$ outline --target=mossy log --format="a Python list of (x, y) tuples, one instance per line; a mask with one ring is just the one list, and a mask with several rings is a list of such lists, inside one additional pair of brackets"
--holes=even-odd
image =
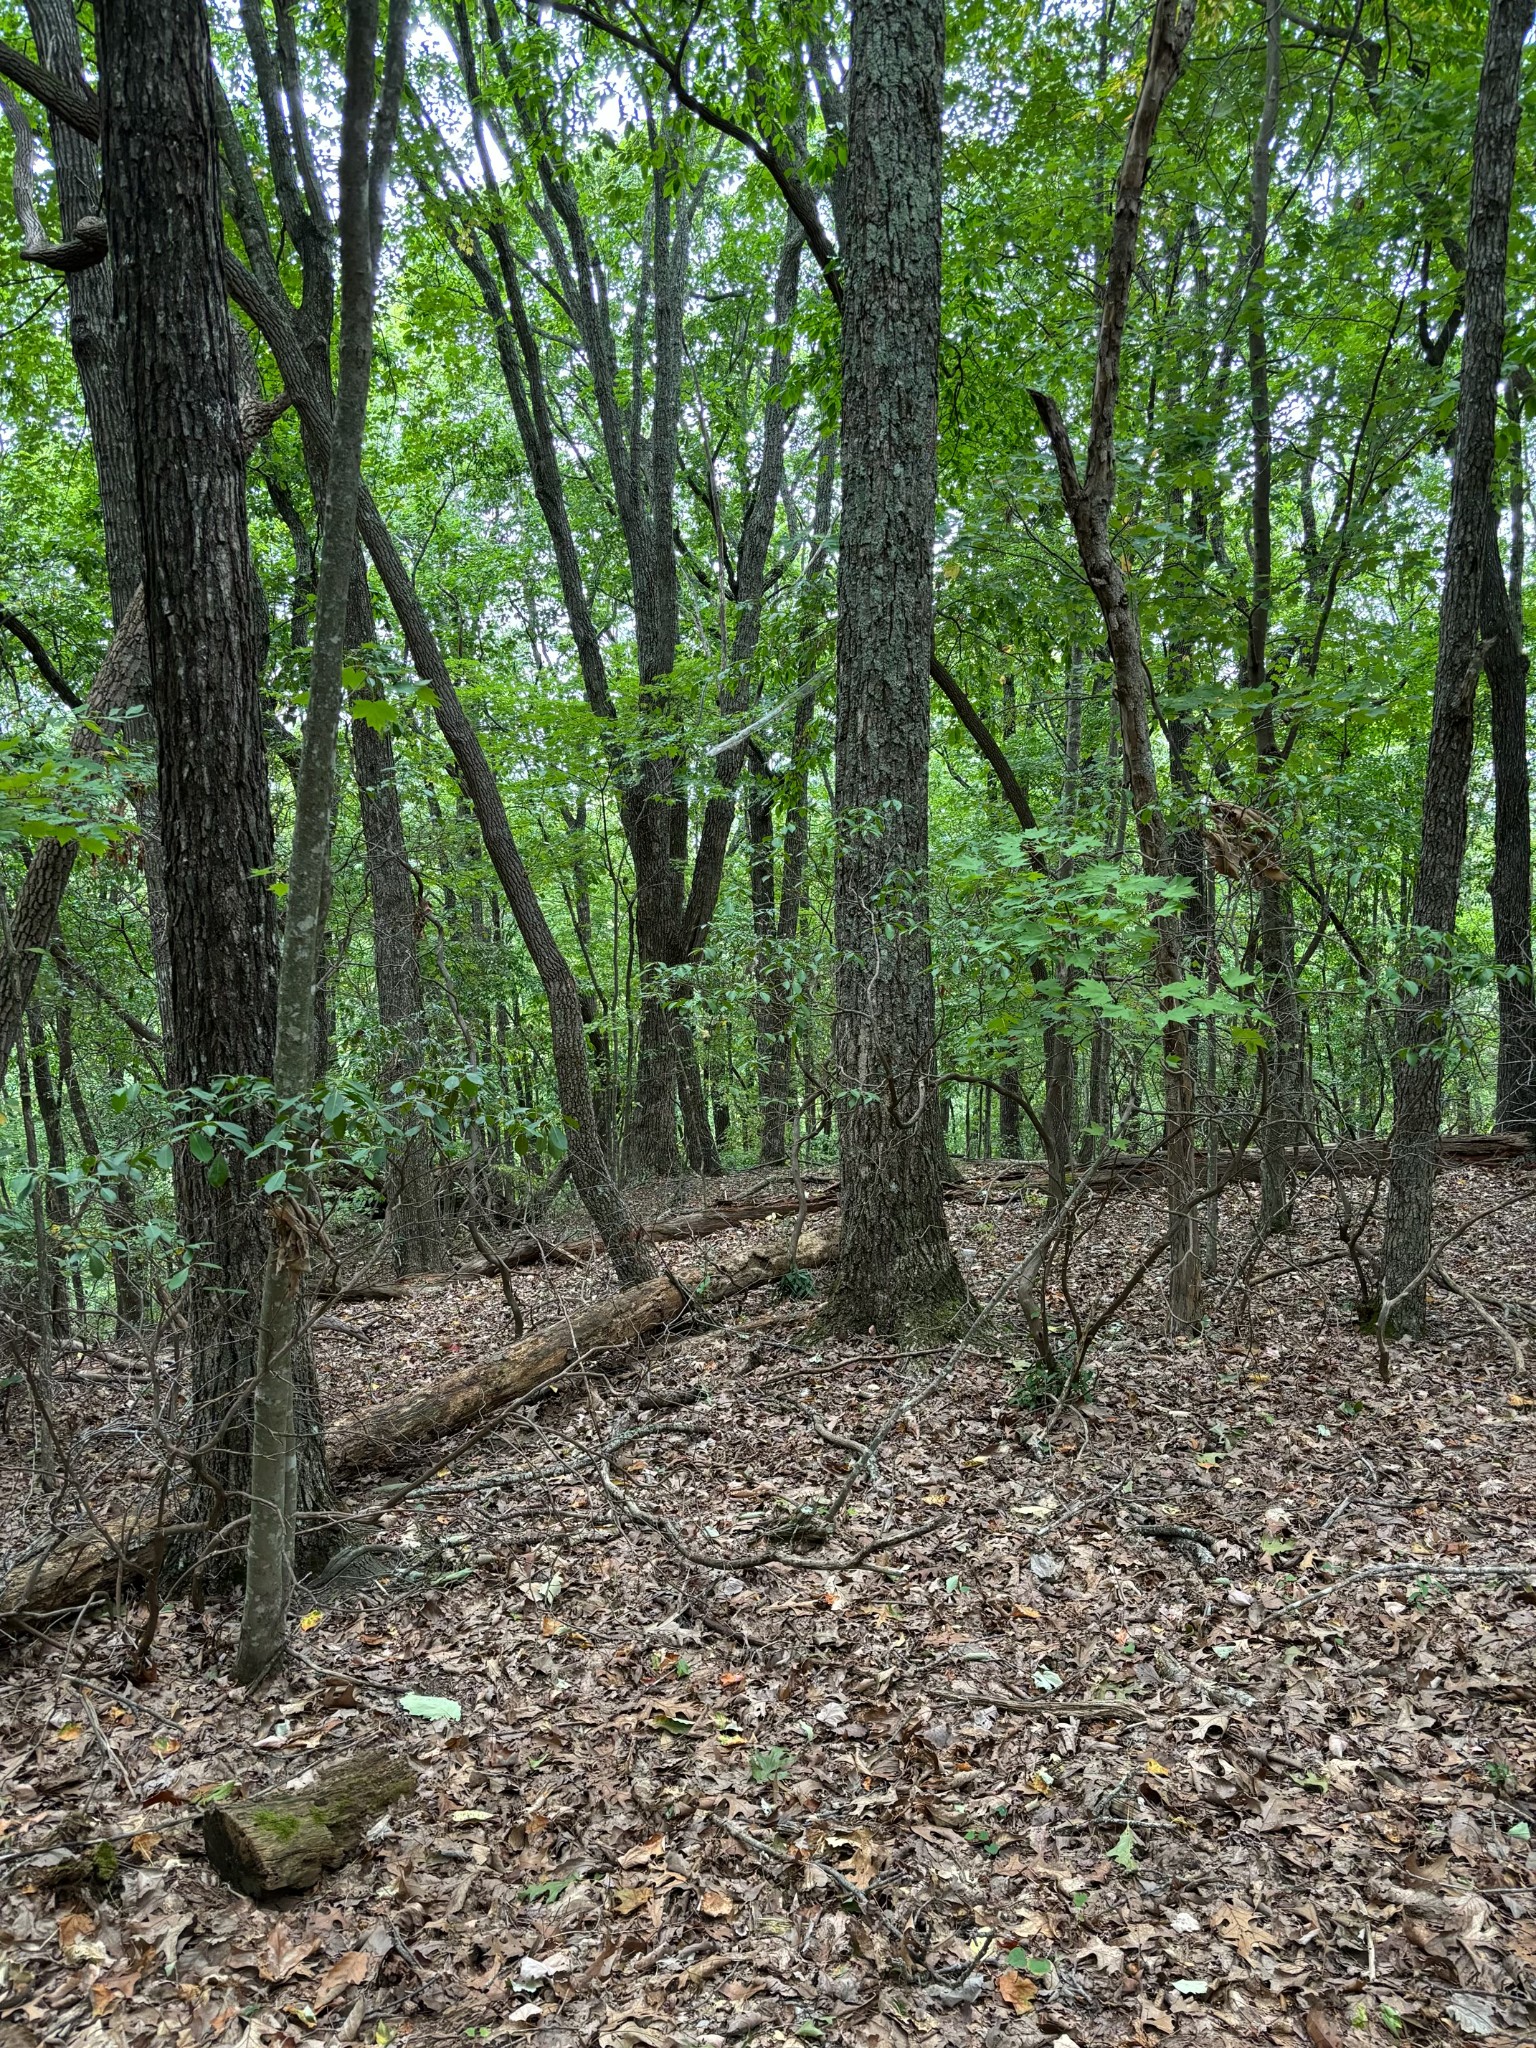
[(212, 1809), (203, 1819), (204, 1846), (211, 1862), (228, 1884), (253, 1897), (307, 1889), (353, 1854), (373, 1821), (397, 1800), (414, 1791), (419, 1780), (411, 1765), (394, 1752), (378, 1752), (316, 1771), (311, 1781), (296, 1791), (275, 1791)]

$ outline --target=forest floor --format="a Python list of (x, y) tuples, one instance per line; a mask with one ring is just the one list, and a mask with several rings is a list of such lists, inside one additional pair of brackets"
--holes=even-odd
[[(422, 1487), (380, 1522), (371, 1568), (309, 1593), (289, 1673), (259, 1701), (230, 1685), (233, 1609), (167, 1607), (144, 1685), (123, 1675), (139, 1612), (100, 1613), (14, 1650), (0, 1678), (0, 2048), (514, 2041), (621, 2048), (738, 2042), (1149, 2044), (1536, 2040), (1536, 1387), (1522, 1357), (1462, 1296), (1436, 1289), (1430, 1340), (1395, 1347), (1389, 1386), (1351, 1310), (1328, 1202), (1319, 1196), (1224, 1296), (1202, 1341), (1163, 1336), (1156, 1278), (1136, 1290), (1095, 1353), (1092, 1397), (1055, 1417), (1030, 1406), (1023, 1334), (995, 1321), (966, 1349), (920, 1358), (819, 1339), (811, 1303), (766, 1292), (598, 1371), (574, 1372), (463, 1456), (439, 1446)], [(422, 1784), (314, 1894), (258, 1905), (224, 1887), (200, 1854), (203, 1806), (384, 1742), (414, 1759)], [(317, 1347), (333, 1414), (503, 1348), (512, 1330), (494, 1281), (459, 1278), (333, 1311)], [(1488, 1170), (1440, 1178), (1442, 1228), (1503, 1202), (1445, 1250), (1444, 1267), (1519, 1331), (1536, 1294), (1535, 1180)], [(900, 1528), (925, 1531), (848, 1571), (826, 1555), (738, 1570), (765, 1519), (827, 1503), (851, 1478), (845, 1552)], [(1106, 1300), (1161, 1228), (1153, 1194), (1130, 1194), (1082, 1234), (1077, 1286)], [(979, 1297), (998, 1283), (1034, 1228), (1029, 1203), (951, 1207), (952, 1230)], [(122, 1866), (109, 1884), (61, 1890), (34, 1844), (116, 1838)], [(72, 1396), (79, 1443), (133, 1443), (122, 1387), (84, 1382)], [(536, 1317), (609, 1286), (603, 1269), (519, 1276)], [(39, 1502), (23, 1490), (25, 1423), (11, 1411), (3, 1543)], [(1252, 1191), (1225, 1198), (1226, 1269), (1251, 1238)], [(457, 1719), (413, 1719), (402, 1698), (452, 1701)], [(869, 1472), (859, 1454), (902, 1407)]]

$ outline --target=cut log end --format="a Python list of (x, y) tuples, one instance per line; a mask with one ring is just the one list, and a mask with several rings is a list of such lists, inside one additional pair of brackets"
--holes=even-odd
[(394, 1753), (378, 1753), (318, 1771), (302, 1790), (271, 1792), (214, 1809), (203, 1820), (204, 1847), (213, 1866), (230, 1885), (252, 1897), (309, 1889), (356, 1851), (370, 1825), (395, 1802), (415, 1790), (418, 1776), (410, 1764)]

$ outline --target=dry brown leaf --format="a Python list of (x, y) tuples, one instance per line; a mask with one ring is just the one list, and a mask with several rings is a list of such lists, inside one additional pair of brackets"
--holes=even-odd
[(371, 1958), (361, 1950), (351, 1950), (341, 1954), (327, 1967), (316, 1982), (310, 2004), (317, 2013), (335, 2000), (343, 1990), (363, 1984), (367, 1980)]
[(620, 1867), (627, 1869), (639, 1868), (654, 1860), (664, 1852), (666, 1838), (661, 1834), (657, 1834), (622, 1854), (618, 1860)]
[(997, 1984), (998, 1994), (1003, 2003), (1016, 2013), (1025, 2013), (1031, 2008), (1038, 1994), (1039, 1986), (1034, 1979), (1012, 1968), (1002, 1971)]
[(1305, 2029), (1307, 2039), (1313, 2048), (1347, 2048), (1348, 2033), (1344, 2023), (1321, 2006), (1313, 2006), (1305, 2016)]
[(277, 1984), (285, 1983), (297, 1974), (311, 1974), (305, 1966), (306, 1960), (320, 1946), (316, 1938), (297, 1938), (284, 1921), (278, 1919), (272, 1925), (264, 1942), (256, 1955), (259, 1974), (266, 1981)]
[(707, 1917), (721, 1919), (731, 1917), (737, 1910), (737, 1902), (728, 1895), (720, 1891), (711, 1889), (700, 1894), (699, 1909)]
[(655, 1888), (648, 1884), (634, 1886), (615, 1886), (610, 1894), (614, 1911), (621, 1917), (628, 1917), (655, 1898)]

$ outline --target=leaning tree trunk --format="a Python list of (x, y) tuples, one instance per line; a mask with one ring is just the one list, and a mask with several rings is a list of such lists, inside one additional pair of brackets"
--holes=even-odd
[(936, 495), (944, 54), (944, 0), (855, 0), (851, 41), (843, 308), (842, 515), (838, 578), (835, 885), (836, 1007), (833, 1029), (843, 1193), (843, 1244), (827, 1313), (832, 1327), (897, 1333), (951, 1325), (968, 1303), (943, 1215), (945, 1152), (935, 1053), (936, 1025), (927, 902), (930, 671), (933, 655), (932, 545)]
[(1474, 740), (1476, 685), (1483, 658), (1480, 627), (1494, 478), (1496, 403), (1505, 329), (1507, 247), (1520, 110), (1520, 52), (1533, 15), (1532, 0), (1492, 0), (1474, 131), (1471, 205), (1464, 277), (1464, 322), (1451, 502), (1439, 615), (1439, 638), (1418, 860), (1410, 920), (1414, 936), (1396, 1025), (1391, 1176), (1384, 1220), (1383, 1294), (1390, 1334), (1421, 1334), (1425, 1323), (1425, 1274), (1432, 1259), (1433, 1179), (1442, 1105), (1444, 1028), (1451, 998), (1448, 953), (1456, 921), (1467, 828), (1467, 796)]
[[(158, 789), (167, 896), (172, 1008), (171, 1081), (182, 1090), (271, 1073), (275, 1013), (276, 909), (268, 881), (274, 851), (259, 697), (263, 620), (246, 530), (244, 454), (222, 274), (223, 246), (208, 26), (199, 0), (106, 0), (97, 17), (101, 64), (103, 165), (125, 383), (136, 458), (151, 696), (159, 740)], [(214, 1533), (238, 1512), (246, 1477), (256, 1305), (266, 1238), (242, 1153), (234, 1147), (222, 1186), (180, 1145), (174, 1167), (179, 1228), (200, 1261), (185, 1295), (192, 1364), (190, 1415), (198, 1481), (197, 1517)], [(313, 1505), (325, 1492), (318, 1420), (310, 1403), (300, 1430), (300, 1500)]]
[[(1109, 532), (1115, 485), (1115, 411), (1121, 375), (1121, 355), (1142, 206), (1155, 135), (1164, 104), (1179, 75), (1193, 28), (1194, 0), (1158, 0), (1150, 31), (1144, 76), (1117, 177), (1113, 235), (1105, 275), (1088, 449), (1080, 477), (1069, 436), (1054, 400), (1042, 391), (1030, 394), (1049, 437), (1084, 573), (1104, 619), (1112, 666), (1126, 774), (1144, 872), (1150, 877), (1173, 876), (1172, 848), (1159, 793), (1148, 715), (1149, 682), (1136, 610)], [(1176, 1329), (1197, 1330), (1201, 1320), (1201, 1275), (1196, 1223), (1195, 1073), (1191, 1033), (1172, 992), (1184, 975), (1182, 921), (1176, 908), (1155, 919), (1153, 961), (1162, 1001), (1163, 1137), (1169, 1200), (1169, 1318)]]

